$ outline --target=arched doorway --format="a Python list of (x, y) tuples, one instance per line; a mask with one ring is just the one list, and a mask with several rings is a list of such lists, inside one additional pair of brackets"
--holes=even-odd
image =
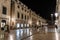
[(4, 27), (6, 24), (6, 20), (2, 20), (1, 23), (1, 27)]

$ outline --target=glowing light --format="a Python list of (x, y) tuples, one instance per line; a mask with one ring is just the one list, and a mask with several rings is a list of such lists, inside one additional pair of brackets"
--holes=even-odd
[(30, 19), (28, 22), (31, 26), (32, 22)]
[(39, 22), (37, 20), (37, 25), (39, 25)]
[(15, 18), (12, 18), (12, 21), (15, 22)]
[(29, 24), (27, 24), (27, 27), (29, 27)]
[(58, 25), (58, 20), (55, 20), (55, 25)]
[(17, 28), (21, 27), (20, 26), (19, 22), (18, 24), (17, 22)]
[(58, 15), (58, 13), (55, 13), (56, 18)]
[(53, 14), (50, 15), (53, 16)]
[(12, 18), (12, 25), (15, 25), (15, 18)]
[(26, 27), (26, 24), (23, 25)]
[(23, 27), (23, 24), (21, 24), (21, 27)]

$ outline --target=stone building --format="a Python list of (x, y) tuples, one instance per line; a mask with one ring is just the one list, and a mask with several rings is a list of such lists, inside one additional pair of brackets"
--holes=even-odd
[(11, 4), (11, 0), (0, 0), (0, 27), (2, 27), (6, 24), (10, 25), (9, 21), (11, 20), (7, 17), (10, 16)]
[(56, 19), (56, 24), (59, 28), (60, 26), (60, 0), (56, 0), (56, 12), (58, 15), (58, 17)]
[[(41, 19), (39, 15), (38, 15), (33, 11), (31, 9), (27, 9), (29, 8), (24, 4), (18, 0), (0, 0), (0, 26), (3, 27), (4, 27), (4, 25), (8, 24), (10, 29), (13, 28), (18, 28), (31, 27), (37, 26), (39, 24), (40, 25), (41, 24), (41, 20), (39, 19)], [(45, 21), (46, 21), (46, 20), (45, 19)], [(43, 20), (43, 22), (44, 22), (44, 21)]]

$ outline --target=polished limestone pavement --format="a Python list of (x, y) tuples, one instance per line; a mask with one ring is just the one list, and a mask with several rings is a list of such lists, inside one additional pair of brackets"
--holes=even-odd
[(14, 30), (11, 30), (10, 33), (4, 32), (5, 31), (0, 32), (0, 40), (60, 40), (60, 32), (58, 32), (58, 29), (54, 28), (49, 28), (45, 27), (41, 28), (43, 27), (36, 29), (38, 28), (27, 28)]

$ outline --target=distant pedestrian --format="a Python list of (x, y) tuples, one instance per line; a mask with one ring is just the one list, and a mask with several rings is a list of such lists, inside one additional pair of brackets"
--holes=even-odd
[(57, 25), (54, 27), (58, 28)]
[(4, 28), (5, 32), (9, 32), (9, 25), (5, 25)]

